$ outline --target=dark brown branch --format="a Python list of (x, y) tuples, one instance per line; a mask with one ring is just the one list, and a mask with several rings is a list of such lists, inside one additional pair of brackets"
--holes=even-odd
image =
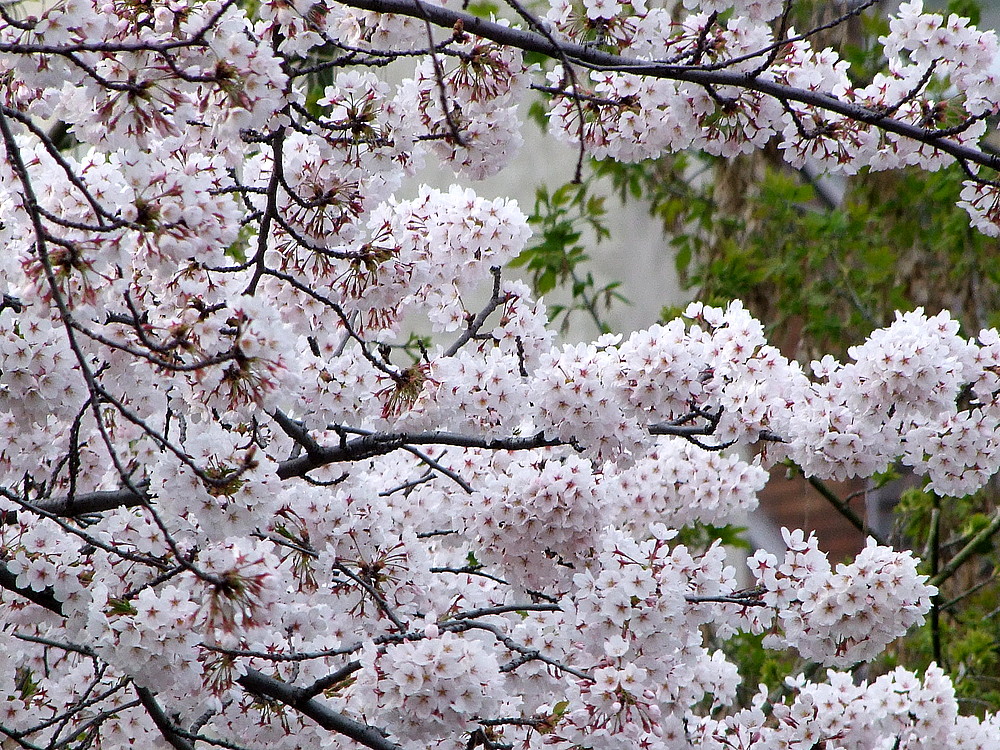
[(409, 452), (423, 462), (433, 470), (437, 471), (451, 479), (463, 489), (468, 494), (473, 494), (474, 491), (471, 485), (458, 474), (440, 463), (423, 452), (413, 447), (403, 444), (402, 449)]
[(768, 606), (761, 598), (763, 591), (756, 591), (726, 595), (702, 596), (689, 595), (685, 597), (685, 601), (692, 604), (708, 603), (729, 604), (736, 604), (745, 607), (764, 607)]
[(559, 661), (546, 656), (537, 649), (527, 647), (515, 641), (504, 633), (498, 626), (478, 620), (464, 619), (446, 623), (448, 629), (457, 632), (468, 630), (483, 630), (490, 633), (510, 651), (520, 655), (516, 658), (500, 667), (500, 672), (512, 672), (519, 666), (530, 661), (539, 661), (582, 680), (592, 682), (594, 678), (589, 674)]
[(282, 151), (284, 139), (284, 133), (282, 129), (274, 134), (270, 144), (272, 151), (272, 171), (267, 189), (267, 201), (258, 231), (258, 240), (256, 253), (254, 259), (254, 273), (244, 293), (253, 296), (264, 271), (264, 261), (267, 247), (270, 236), (270, 225), (272, 218), (277, 216), (277, 199), (279, 188), (279, 184), (282, 179)]
[(307, 455), (314, 454), (321, 449), (309, 432), (303, 425), (284, 414), (280, 409), (276, 409), (271, 415), (285, 434), (291, 438), (296, 444), (305, 450)]
[(594, 47), (565, 42), (556, 44), (539, 34), (509, 27), (464, 12), (431, 5), (419, 6), (417, 0), (343, 0), (343, 4), (365, 10), (426, 18), (430, 23), (449, 28), (460, 22), (465, 31), (501, 44), (543, 54), (556, 59), (568, 59), (579, 65), (598, 70), (611, 70), (708, 86), (732, 86), (758, 92), (781, 100), (794, 101), (839, 114), (843, 116), (916, 141), (929, 144), (957, 159), (969, 161), (995, 170), (1000, 169), (1000, 158), (982, 150), (937, 137), (937, 131), (890, 118), (884, 112), (839, 99), (828, 94), (796, 88), (746, 74), (653, 62), (608, 53)]
[(477, 436), (435, 431), (424, 433), (377, 433), (363, 434), (334, 447), (325, 447), (315, 456), (307, 455), (288, 460), (279, 464), (277, 475), (283, 479), (298, 476), (331, 463), (360, 460), (386, 454), (401, 449), (406, 445), (448, 445), (457, 447), (480, 448), (495, 450), (523, 450), (564, 444), (562, 440), (546, 438), (542, 433), (530, 436), (491, 439)]
[(886, 544), (875, 531), (869, 528), (865, 522), (847, 503), (842, 500), (821, 480), (815, 477), (808, 477), (806, 481), (821, 495), (853, 526), (864, 535), (873, 537), (879, 545)]
[(62, 603), (56, 598), (52, 589), (48, 588), (38, 592), (28, 587), (22, 587), (17, 584), (17, 577), (7, 569), (5, 565), (0, 565), (0, 588), (11, 591), (48, 610), (62, 616)]
[(561, 607), (556, 604), (548, 603), (522, 603), (503, 605), (473, 609), (457, 613), (449, 617), (447, 621), (457, 621), (465, 619), (475, 619), (487, 616), (504, 614), (514, 612), (539, 611), (550, 612), (561, 611)]
[(400, 746), (388, 739), (381, 730), (349, 718), (333, 710), (312, 698), (305, 689), (293, 686), (263, 674), (255, 670), (250, 670), (236, 681), (249, 692), (280, 701), (310, 718), (322, 727), (340, 733), (373, 750), (401, 750)]
[(479, 332), (487, 319), (507, 298), (501, 294), (501, 269), (495, 266), (490, 269), (493, 276), (493, 287), (491, 298), (475, 317), (468, 320), (466, 329), (458, 339), (444, 352), (443, 356), (450, 357), (454, 355)]
[(315, 696), (343, 682), (360, 669), (362, 665), (359, 661), (354, 660), (328, 675), (318, 679), (311, 685), (303, 689), (303, 695), (311, 697)]
[[(122, 507), (135, 507), (147, 503), (150, 499), (143, 494), (137, 494), (129, 489), (94, 491), (93, 492), (55, 498), (33, 504), (52, 515), (70, 518), (111, 510)], [(18, 515), (16, 511), (0, 512), (0, 523), (16, 523)], [(139, 490), (145, 491), (145, 485), (138, 485)]]
[(176, 731), (176, 727), (157, 702), (153, 693), (146, 688), (135, 685), (135, 691), (140, 701), (165, 740), (176, 750), (195, 750), (195, 745), (183, 737)]
[[(335, 463), (357, 461), (383, 455), (415, 445), (441, 445), (492, 450), (521, 451), (570, 444), (566, 441), (548, 437), (540, 432), (533, 435), (494, 438), (441, 431), (418, 433), (367, 433), (346, 428), (340, 428), (345, 432), (359, 435), (336, 446), (315, 446), (313, 450), (278, 464), (277, 475), (282, 479), (301, 477), (316, 469)], [(56, 516), (72, 517), (110, 510), (120, 507), (132, 507), (148, 504), (150, 499), (145, 493), (145, 485), (138, 485), (138, 492), (130, 488), (79, 494), (72, 498), (62, 497), (34, 503), (39, 509)], [(661, 423), (648, 426), (650, 435), (682, 437), (688, 439), (711, 435), (714, 429), (711, 425), (682, 425)], [(0, 520), (13, 523), (17, 515), (11, 512), (0, 515)], [(781, 440), (777, 436), (762, 434), (761, 439), (774, 441)]]

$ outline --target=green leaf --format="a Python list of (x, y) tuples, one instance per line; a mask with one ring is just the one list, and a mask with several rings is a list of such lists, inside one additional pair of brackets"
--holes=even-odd
[(494, 16), (499, 12), (499, 6), (495, 3), (485, 0), (479, 0), (472, 2), (465, 6), (465, 10), (471, 14), (482, 18), (489, 19)]
[(138, 611), (128, 600), (119, 598), (109, 598), (108, 600), (109, 614), (124, 615), (134, 615), (138, 614)]
[(693, 258), (693, 250), (690, 243), (684, 243), (678, 247), (674, 260), (675, 267), (679, 275), (683, 278), (687, 273)]
[(972, 25), (979, 25), (981, 21), (981, 8), (980, 3), (976, 0), (950, 0), (947, 4), (945, 14), (952, 14), (969, 19)]
[(544, 295), (551, 291), (555, 288), (557, 279), (555, 271), (550, 268), (544, 270), (541, 274), (536, 277), (534, 285), (536, 291), (538, 295)]
[(874, 488), (879, 489), (891, 482), (899, 479), (901, 475), (895, 466), (891, 466), (884, 471), (874, 474), (871, 479)]

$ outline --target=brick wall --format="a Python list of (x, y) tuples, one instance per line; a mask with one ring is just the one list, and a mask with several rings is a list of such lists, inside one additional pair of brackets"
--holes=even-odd
[[(823, 497), (801, 475), (788, 480), (784, 467), (777, 467), (771, 470), (771, 479), (764, 491), (759, 495), (760, 507), (776, 525), (791, 528), (801, 528), (807, 532), (815, 530), (821, 549), (828, 553), (832, 564), (854, 557), (864, 544), (864, 537)], [(845, 498), (853, 493), (859, 493), (849, 504), (861, 518), (865, 517), (864, 485), (863, 481), (855, 480), (847, 482), (826, 482), (838, 497)]]

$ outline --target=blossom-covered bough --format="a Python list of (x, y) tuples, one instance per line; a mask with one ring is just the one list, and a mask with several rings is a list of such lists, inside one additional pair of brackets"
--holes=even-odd
[[(861, 88), (849, 80), (846, 63), (789, 27), (783, 2), (683, 2), (687, 10), (595, 0), (534, 8), (509, 0), (499, 20), (428, 0), (61, 2), (41, 12), (0, 5), (0, 294), (0, 639), (0, 730), (8, 747), (269, 747), (844, 748), (991, 747), (1000, 719), (959, 716), (951, 683), (936, 666), (918, 676), (901, 668), (867, 683), (837, 670), (737, 703), (738, 669), (717, 646), (738, 633), (768, 633), (765, 643), (839, 670), (870, 659), (925, 616), (936, 591), (910, 554), (870, 542), (853, 563), (832, 569), (813, 537), (787, 531), (784, 559), (758, 551), (739, 575), (718, 544), (698, 550), (676, 542), (676, 528), (728, 522), (753, 508), (771, 462), (788, 458), (816, 478), (867, 476), (901, 459), (945, 496), (974, 492), (1000, 468), (1000, 334), (990, 330), (966, 340), (950, 316), (909, 312), (853, 349), (846, 364), (824, 357), (808, 373), (767, 344), (760, 325), (738, 302), (721, 309), (692, 304), (685, 318), (580, 345), (557, 345), (542, 302), (500, 269), (527, 245), (529, 226), (516, 204), (456, 187), (402, 196), (400, 184), (429, 158), (447, 163), (466, 181), (497, 173), (520, 143), (518, 108), (532, 87), (547, 98), (551, 135), (590, 155), (631, 161), (689, 147), (729, 156), (776, 142), (790, 163), (846, 172), (961, 162), (969, 178), (959, 199), (981, 231), (1000, 234), (999, 159), (977, 145), (1000, 101), (995, 34), (903, 4), (884, 41), (887, 69)], [(548, 67), (524, 64), (526, 50), (549, 57)]]

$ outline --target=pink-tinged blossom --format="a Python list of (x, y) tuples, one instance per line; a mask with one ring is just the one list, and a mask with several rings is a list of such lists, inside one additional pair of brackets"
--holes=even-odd
[[(719, 645), (744, 632), (838, 669), (871, 659), (925, 616), (935, 592), (912, 555), (870, 542), (851, 564), (832, 565), (812, 535), (785, 530), (785, 554), (752, 553), (749, 591), (722, 544), (681, 543), (683, 528), (742, 523), (777, 460), (790, 459), (810, 477), (867, 476), (901, 460), (943, 496), (976, 492), (1000, 470), (1000, 333), (989, 329), (968, 340), (948, 313), (906, 312), (837, 359), (821, 356), (808, 370), (782, 356), (744, 305), (690, 305), (678, 319), (581, 343), (557, 337), (545, 303), (504, 268), (530, 245), (530, 222), (516, 203), (458, 186), (436, 189), (407, 182), (431, 159), (472, 180), (502, 171), (517, 147), (529, 86), (546, 90), (550, 134), (587, 156), (633, 162), (691, 148), (728, 158), (775, 143), (790, 165), (837, 172), (946, 165), (945, 148), (974, 150), (999, 101), (996, 34), (904, 2), (882, 40), (888, 64), (856, 88), (846, 60), (781, 26), (778, 0), (687, 0), (674, 10), (614, 0), (553, 0), (540, 27), (476, 20), (494, 35), (579, 44), (545, 73), (526, 64), (521, 51), (452, 23), (429, 36), (425, 18), (360, 10), (329, 1), (65, 0), (0, 21), (0, 141), (0, 558), (5, 569), (0, 604), (0, 727), (25, 746), (147, 747), (171, 722), (223, 744), (282, 750), (347, 742), (253, 682), (278, 679), (301, 697), (410, 750), (503, 747), (622, 750), (993, 747), (1000, 719), (959, 716), (953, 684), (936, 665), (859, 682), (845, 672), (789, 679), (782, 699), (761, 688), (743, 703), (739, 670)], [(1000, 233), (997, 190), (971, 163), (959, 202), (980, 232)], [(576, 63), (608, 53), (632, 61), (587, 68)], [(459, 7), (424, 1), (424, 11)]]
[(793, 646), (805, 657), (831, 666), (848, 666), (869, 660), (914, 625), (922, 623), (937, 589), (926, 584), (927, 576), (916, 574), (916, 560), (908, 553), (902, 553), (877, 545), (871, 538), (853, 563), (832, 569), (825, 555), (819, 551), (815, 534), (805, 539), (802, 531), (782, 531), (788, 548), (781, 563), (775, 555), (759, 552), (747, 562), (756, 581), (765, 591), (764, 600), (773, 607), (778, 631), (767, 636), (772, 647)]

